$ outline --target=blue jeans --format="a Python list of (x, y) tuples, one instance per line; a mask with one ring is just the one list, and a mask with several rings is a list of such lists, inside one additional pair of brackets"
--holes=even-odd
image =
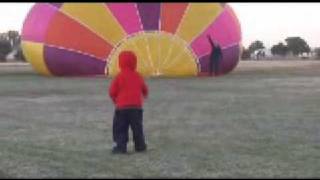
[(126, 151), (129, 137), (129, 127), (130, 125), (132, 131), (135, 148), (136, 151), (143, 150), (146, 148), (145, 139), (143, 131), (143, 109), (135, 108), (129, 108), (127, 109), (116, 109), (114, 114), (113, 125), (113, 140), (116, 144), (117, 148), (121, 149)]

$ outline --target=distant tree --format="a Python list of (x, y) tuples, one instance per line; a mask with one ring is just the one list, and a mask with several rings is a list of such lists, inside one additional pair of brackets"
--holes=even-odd
[(21, 45), (21, 37), (18, 31), (10, 30), (4, 33), (0, 33), (0, 61), (6, 61), (6, 58), (9, 56), (15, 60), (21, 61), (25, 61), (25, 57), (23, 55)]
[(253, 42), (249, 45), (248, 51), (249, 49), (250, 54), (256, 51), (256, 50), (263, 49), (265, 48), (263, 42), (258, 40), (257, 40)]
[(15, 56), (16, 60), (26, 62), (26, 60), (22, 50), (21, 45), (20, 45)]
[(0, 61), (6, 61), (6, 57), (8, 53), (10, 53), (12, 49), (11, 48), (10, 42), (6, 36), (2, 34), (0, 36)]
[(10, 41), (11, 47), (15, 47), (19, 45), (20, 43), (20, 36), (18, 31), (9, 30), (7, 33), (9, 41)]
[(300, 37), (289, 37), (285, 39), (285, 40), (287, 44), (288, 50), (292, 52), (294, 56), (301, 55), (303, 53), (310, 53), (311, 50), (310, 47), (305, 40)]
[(21, 35), (18, 34), (15, 39), (15, 44), (13, 48), (16, 49), (15, 59), (19, 61), (26, 61), (26, 60), (23, 53), (22, 49), (21, 40)]
[(320, 59), (320, 47), (318, 47), (314, 49), (316, 59)]
[(241, 59), (244, 60), (250, 59), (250, 52), (248, 48), (247, 50), (244, 46), (242, 49)]
[(281, 42), (279, 43), (278, 44), (271, 47), (271, 52), (273, 55), (277, 55), (284, 56), (286, 55), (288, 51), (288, 47), (282, 43)]

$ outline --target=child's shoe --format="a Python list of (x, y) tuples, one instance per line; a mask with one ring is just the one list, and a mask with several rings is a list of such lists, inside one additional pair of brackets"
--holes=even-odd
[(147, 150), (147, 145), (143, 145), (145, 146), (135, 147), (135, 151), (138, 152), (146, 152)]
[(126, 154), (127, 152), (127, 150), (123, 148), (120, 148), (116, 146), (116, 147), (113, 148), (112, 151), (113, 154)]

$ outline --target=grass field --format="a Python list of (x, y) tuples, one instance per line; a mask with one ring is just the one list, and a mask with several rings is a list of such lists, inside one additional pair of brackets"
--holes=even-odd
[(147, 80), (150, 90), (150, 98), (145, 102), (144, 125), (149, 151), (141, 154), (134, 153), (132, 143), (128, 146), (130, 153), (126, 155), (112, 155), (110, 151), (112, 144), (112, 120), (114, 108), (106, 93), (110, 79), (104, 78), (52, 78), (39, 76), (32, 72), (29, 66), (10, 67), (0, 65), (0, 178), (110, 178), (165, 177), (204, 178), (285, 178), (291, 177), (304, 178), (320, 177), (320, 61), (311, 61), (271, 62), (241, 62), (233, 72), (220, 78), (191, 78), (175, 79), (163, 78)]

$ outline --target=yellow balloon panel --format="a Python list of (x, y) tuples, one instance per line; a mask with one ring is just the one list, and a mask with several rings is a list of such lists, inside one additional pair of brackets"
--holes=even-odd
[(174, 42), (173, 36), (170, 36), (164, 35), (159, 37), (159, 46), (160, 44), (159, 52), (160, 50), (159, 58), (159, 62), (160, 60), (159, 64), (160, 68), (168, 59), (169, 54), (170, 56), (170, 52), (172, 49), (172, 47), (171, 47)]
[(172, 37), (172, 42), (170, 46), (171, 46), (169, 51), (168, 54), (168, 55), (165, 62), (163, 62), (162, 67), (166, 67), (167, 65), (173, 63), (171, 62), (175, 60), (177, 56), (182, 55), (180, 54), (185, 53), (184, 50), (187, 45), (182, 41), (180, 41), (182, 40), (175, 37), (173, 39)]
[(122, 39), (127, 35), (121, 26), (116, 20), (110, 11), (104, 3), (64, 3), (61, 9), (61, 11), (69, 15), (73, 18), (79, 21), (90, 29), (95, 33), (99, 35), (108, 42), (113, 45), (115, 45)]
[(131, 41), (127, 43), (131, 43), (133, 47), (133, 52), (135, 52), (137, 57), (137, 71), (144, 75), (146, 75), (151, 74), (152, 70), (151, 70), (149, 65), (146, 63), (148, 63), (145, 58), (146, 57), (145, 54), (142, 54), (147, 50), (142, 51), (137, 48), (137, 46), (134, 41)]
[[(118, 62), (118, 58), (121, 51), (123, 51), (127, 50), (135, 52), (135, 53), (137, 57), (137, 71), (141, 73), (142, 75), (147, 76), (151, 74), (152, 72), (149, 65), (148, 64), (148, 59), (145, 58), (147, 57), (146, 55), (147, 49), (145, 48), (137, 48), (137, 47), (134, 41), (128, 41), (119, 47), (117, 49), (113, 54), (110, 60), (109, 61), (108, 70), (109, 68), (109, 75), (114, 76), (120, 72), (120, 70)], [(143, 38), (142, 41), (144, 41)]]
[(210, 25), (210, 23), (214, 21), (215, 18), (219, 15), (222, 10), (221, 4), (217, 3), (190, 3), (188, 7), (180, 25), (176, 34), (189, 43), (193, 40), (193, 38), (204, 31), (206, 27)]
[(136, 53), (138, 59), (137, 62), (137, 71), (141, 73), (144, 76), (179, 76), (196, 75), (198, 71), (197, 70), (197, 66), (196, 59), (193, 55), (190, 50), (186, 48), (187, 45), (184, 41), (177, 37), (173, 37), (171, 34), (161, 33), (153, 34), (155, 33), (142, 33), (124, 41), (122, 43), (117, 49), (116, 52), (112, 53), (109, 63), (107, 67), (109, 71), (109, 75), (114, 76), (119, 72), (118, 61), (118, 57), (120, 52), (124, 50), (130, 50)]
[(149, 52), (148, 42), (144, 34), (133, 39), (132, 40), (135, 45), (136, 49), (137, 56), (138, 58), (138, 62), (140, 61), (141, 66), (142, 64), (145, 66), (141, 67), (138, 66), (138, 71), (139, 69), (144, 71), (139, 71), (140, 72), (144, 75), (147, 76), (152, 74), (153, 71), (154, 73), (154, 65), (152, 60), (151, 59), (150, 50)]
[(26, 58), (29, 63), (30, 61), (30, 63), (36, 71), (37, 72), (41, 74), (47, 75), (51, 75), (50, 71), (47, 68), (47, 66), (44, 60), (43, 52), (44, 50), (44, 46), (42, 43), (38, 43), (32, 42), (23, 41), (22, 43), (22, 47), (24, 55)]
[(150, 55), (150, 59), (153, 67), (154, 67), (153, 70), (157, 72), (159, 67), (159, 57), (160, 53), (159, 48), (160, 48), (159, 43), (160, 39), (159, 38), (159, 33), (156, 33), (148, 35), (145, 37), (147, 41), (148, 47), (147, 46)]
[(163, 73), (169, 76), (184, 76), (197, 75), (197, 64), (195, 63), (195, 59), (193, 55), (186, 49), (184, 49), (184, 51), (177, 56), (169, 63), (164, 67), (162, 69)]

